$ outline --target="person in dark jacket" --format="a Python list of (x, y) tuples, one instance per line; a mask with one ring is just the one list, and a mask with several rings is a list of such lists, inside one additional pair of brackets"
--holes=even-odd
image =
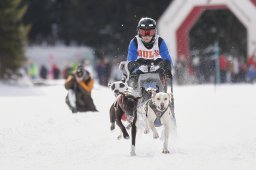
[(40, 69), (40, 78), (45, 79), (47, 79), (48, 73), (48, 68), (47, 70), (46, 66), (42, 65)]
[(91, 92), (93, 88), (94, 84), (94, 81), (91, 76), (89, 72), (87, 70), (86, 71), (82, 65), (79, 65), (76, 70), (73, 74), (69, 75), (65, 82), (65, 87), (68, 91), (68, 95), (66, 97), (66, 103), (69, 107), (71, 109), (72, 113), (82, 112), (91, 111), (97, 111), (92, 98), (91, 96)]

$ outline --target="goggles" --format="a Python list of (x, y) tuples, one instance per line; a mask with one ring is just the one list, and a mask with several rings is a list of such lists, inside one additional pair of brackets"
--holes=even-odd
[(152, 29), (146, 30), (140, 29), (138, 30), (139, 34), (139, 35), (144, 36), (148, 36), (146, 35), (150, 36), (154, 36), (156, 32), (156, 29)]

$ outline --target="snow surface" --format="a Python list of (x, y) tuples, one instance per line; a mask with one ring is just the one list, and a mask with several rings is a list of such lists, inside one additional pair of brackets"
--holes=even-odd
[(66, 91), (63, 86), (63, 81), (50, 86), (26, 87), (8, 86), (0, 83), (0, 170), (7, 170), (91, 170), (98, 169), (105, 170), (138, 170), (144, 169), (151, 170), (246, 170), (256, 170), (256, 111), (255, 107), (256, 85), (245, 84), (237, 85), (223, 85), (215, 87), (214, 85), (180, 86), (174, 86), (175, 108), (178, 130), (178, 137), (170, 141), (170, 154), (162, 154), (162, 140), (152, 138), (152, 133), (146, 135), (139, 129), (136, 142), (136, 156), (130, 157), (131, 140), (117, 140), (118, 126), (114, 132), (110, 132), (109, 113), (109, 108), (114, 99), (112, 92), (107, 88), (98, 85), (94, 88), (93, 97), (99, 112), (92, 112), (73, 114), (69, 111), (64, 102)]

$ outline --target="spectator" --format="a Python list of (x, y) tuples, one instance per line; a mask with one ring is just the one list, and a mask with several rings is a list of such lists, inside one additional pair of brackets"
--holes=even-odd
[(110, 79), (111, 66), (107, 58), (101, 58), (98, 62), (96, 68), (98, 76), (100, 86), (101, 85), (106, 86), (108, 85), (109, 77)]
[(42, 65), (40, 69), (40, 73), (38, 74), (40, 74), (40, 78), (45, 79), (47, 79), (48, 71), (48, 69), (44, 66), (46, 65)]
[(28, 67), (28, 74), (32, 80), (35, 80), (37, 78), (38, 74), (38, 68), (36, 64), (34, 63), (30, 63)]
[(222, 54), (221, 56), (220, 54), (219, 60), (220, 74), (221, 83), (225, 83), (227, 79), (226, 75), (227, 71), (227, 61), (226, 56)]
[(65, 79), (67, 79), (70, 74), (72, 74), (72, 69), (69, 65), (65, 65), (62, 73), (62, 77)]
[(52, 70), (51, 70), (53, 77), (53, 79), (59, 79), (60, 75), (60, 69), (56, 66), (58, 65), (54, 64), (52, 66)]
[(69, 91), (67, 96), (66, 97), (66, 103), (69, 107), (72, 112), (73, 113), (91, 111), (97, 111), (92, 98), (91, 96), (91, 92), (93, 88), (94, 84), (94, 81), (87, 70), (84, 69), (83, 65), (79, 65), (76, 70), (75, 73), (71, 74), (66, 80), (65, 83), (65, 88)]

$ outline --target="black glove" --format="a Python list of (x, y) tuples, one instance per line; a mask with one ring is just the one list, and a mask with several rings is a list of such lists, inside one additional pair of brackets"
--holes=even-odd
[(134, 71), (135, 71), (139, 68), (140, 64), (139, 63), (135, 61), (132, 61), (128, 63), (128, 69), (130, 73), (134, 73)]

